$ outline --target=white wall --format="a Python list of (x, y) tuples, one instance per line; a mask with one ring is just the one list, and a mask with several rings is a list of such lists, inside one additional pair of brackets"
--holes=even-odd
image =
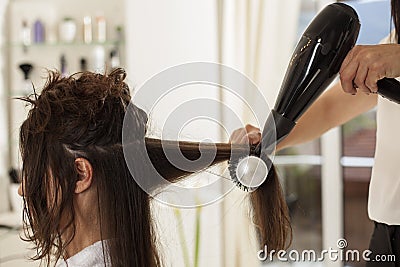
[[(8, 188), (9, 180), (7, 172), (8, 166), (8, 134), (7, 99), (8, 95), (7, 93), (7, 89), (5, 85), (5, 74), (7, 70), (6, 58), (6, 54), (4, 49), (2, 49), (1, 56), (2, 60), (0, 60), (0, 116), (0, 212), (3, 212), (9, 209), (8, 194)], [(3, 48), (6, 40), (6, 18), (5, 14), (8, 1), (6, 0), (0, 0), (0, 46)]]
[(211, 0), (201, 1), (187, 1), (181, 0), (159, 1), (154, 0), (146, 1), (134, 1), (126, 1), (126, 15), (127, 19), (126, 24), (127, 30), (126, 34), (127, 46), (127, 67), (130, 73), (129, 77), (137, 84), (143, 82), (151, 76), (170, 66), (186, 62), (197, 61), (217, 61), (216, 19), (215, 2)]

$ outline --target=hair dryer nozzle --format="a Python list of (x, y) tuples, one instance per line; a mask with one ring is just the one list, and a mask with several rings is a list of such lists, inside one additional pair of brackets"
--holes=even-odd
[(255, 150), (257, 155), (260, 155), (261, 157), (265, 157), (272, 154), (276, 148), (276, 144), (285, 138), (291, 131), (296, 123), (286, 118), (282, 115), (278, 113), (274, 110), (271, 111), (264, 126), (261, 143), (257, 147)]

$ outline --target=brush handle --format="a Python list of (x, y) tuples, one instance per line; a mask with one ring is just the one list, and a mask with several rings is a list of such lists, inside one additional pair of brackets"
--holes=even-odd
[(378, 94), (379, 94), (383, 97), (388, 99), (398, 104), (400, 104), (400, 82), (397, 80), (393, 78), (383, 78), (377, 82), (378, 88)]

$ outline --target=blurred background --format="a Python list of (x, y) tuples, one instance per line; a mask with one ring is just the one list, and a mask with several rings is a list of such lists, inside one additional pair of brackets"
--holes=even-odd
[[(171, 66), (194, 61), (222, 63), (243, 73), (253, 80), (263, 94), (269, 106), (273, 106), (290, 57), (300, 35), (317, 12), (332, 1), (320, 0), (245, 0), (232, 1), (222, 0), (171, 0), (167, 1), (147, 0), (82, 1), (40, 0), (0, 0), (0, 69), (0, 266), (38, 266), (39, 263), (26, 260), (32, 253), (28, 244), (20, 240), (21, 228), (21, 202), (16, 193), (17, 182), (9, 172), (11, 168), (18, 169), (21, 165), (18, 149), (18, 128), (27, 114), (26, 106), (13, 98), (33, 92), (32, 84), (39, 93), (46, 76), (46, 69), (58, 69), (65, 75), (84, 70), (103, 72), (118, 67), (126, 67), (130, 88), (137, 88), (152, 76)], [(375, 111), (373, 110), (338, 128), (331, 130), (320, 139), (281, 151), (275, 158), (290, 209), (294, 235), (293, 243), (290, 249), (320, 251), (329, 247), (336, 248), (338, 238), (345, 238), (348, 243), (347, 249), (367, 249), (373, 225), (367, 215), (367, 196), (375, 145)], [(162, 254), (170, 266), (365, 266), (363, 262), (311, 262), (261, 263), (257, 257), (258, 247), (249, 217), (246, 194), (235, 188), (221, 200), (201, 208), (177, 209), (155, 202), (153, 207), (161, 243)], [(390, 32), (390, 0), (366, 1), (344, 1), (354, 7), (359, 14), (362, 26), (358, 44), (376, 44)], [(197, 140), (206, 138), (226, 142), (230, 136), (216, 125), (202, 128), (200, 123), (184, 129), (184, 137)], [(201, 94), (225, 103), (236, 101), (220, 87), (205, 90), (203, 86), (191, 86), (183, 89), (188, 99), (194, 99)], [(242, 102), (235, 107), (243, 122), (255, 123)], [(223, 124), (230, 125), (229, 114), (215, 106), (216, 118)], [(259, 99), (244, 89), (243, 94), (250, 105), (257, 105)], [(164, 112), (150, 117), (154, 126), (165, 119)], [(168, 107), (180, 103), (168, 102)], [(157, 136), (157, 129), (150, 132)], [(265, 117), (269, 110), (266, 106)]]

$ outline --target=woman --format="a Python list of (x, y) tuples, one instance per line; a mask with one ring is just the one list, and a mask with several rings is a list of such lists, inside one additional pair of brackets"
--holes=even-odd
[[(125, 73), (122, 69), (118, 69), (107, 75), (86, 72), (68, 77), (63, 77), (58, 73), (52, 73), (40, 94), (22, 99), (33, 105), (20, 129), (20, 147), (22, 158), (22, 185), (19, 192), (24, 198), (24, 218), (27, 240), (34, 242), (37, 253), (34, 259), (44, 260), (48, 267), (53, 262), (59, 260), (58, 266), (118, 266), (143, 267), (162, 266), (162, 261), (153, 225), (155, 219), (150, 212), (150, 198), (135, 181), (134, 177), (150, 178), (154, 170), (168, 181), (174, 182), (209, 166), (200, 161), (192, 167), (192, 171), (182, 170), (169, 162), (164, 152), (174, 148), (177, 143), (185, 157), (196, 162), (200, 155), (199, 143), (169, 141), (162, 144), (161, 140), (146, 138), (147, 114), (132, 104), (128, 86), (124, 83)], [(260, 244), (267, 244), (270, 249), (284, 249), (290, 241), (290, 228), (286, 205), (279, 182), (274, 171), (270, 171), (267, 181), (250, 195), (252, 207), (253, 220), (260, 234)], [(230, 160), (232, 167), (236, 159), (251, 154), (247, 145), (232, 146), (228, 144), (216, 144), (217, 151), (211, 165)], [(134, 150), (135, 160), (133, 173), (129, 171), (124, 157), (122, 139), (123, 122), (125, 115), (129, 115), (133, 123), (126, 146)], [(215, 144), (206, 145), (202, 144), (202, 151), (206, 152), (214, 148)], [(153, 185), (156, 190), (161, 185)]]
[[(378, 107), (377, 118), (377, 141), (375, 159), (369, 191), (368, 209), (369, 217), (375, 222), (375, 227), (370, 244), (371, 255), (369, 259), (375, 259), (375, 255), (396, 255), (396, 262), (379, 262), (371, 260), (367, 262), (367, 266), (400, 266), (400, 173), (398, 167), (398, 153), (400, 149), (400, 129), (398, 121), (400, 117), (400, 105), (391, 102), (377, 95), (377, 81), (385, 77), (392, 78), (400, 77), (400, 46), (398, 42), (398, 34), (400, 30), (400, 0), (391, 0), (392, 14), (395, 27), (395, 31), (378, 45), (364, 46), (357, 46), (352, 49), (342, 64), (340, 71), (340, 78), (341, 82), (335, 85), (319, 98), (299, 120), (294, 129), (283, 142), (278, 145), (277, 150), (311, 140), (318, 137), (328, 130), (344, 123), (376, 106)], [(247, 135), (252, 144), (260, 141), (259, 129), (249, 126), (243, 129), (235, 132), (232, 139), (237, 142), (245, 140)]]
[[(161, 263), (157, 252), (153, 232), (148, 196), (134, 183), (129, 182), (129, 173), (126, 169), (120, 141), (125, 108), (130, 99), (129, 91), (123, 82), (124, 72), (116, 71), (108, 77), (89, 73), (83, 74), (78, 80), (71, 77), (63, 78), (57, 73), (52, 73), (40, 96), (35, 95), (35, 99), (25, 98), (33, 106), (20, 129), (20, 147), (23, 164), (22, 171), (23, 183), (20, 192), (25, 197), (24, 222), (31, 227), (26, 230), (27, 239), (34, 242), (37, 248), (37, 256), (33, 259), (45, 259), (48, 267), (53, 259), (57, 260), (61, 257), (67, 260), (68, 266), (104, 266), (111, 263), (115, 266), (155, 266)], [(137, 132), (144, 131), (145, 121), (137, 126)], [(65, 266), (66, 262), (60, 262), (59, 266)]]

